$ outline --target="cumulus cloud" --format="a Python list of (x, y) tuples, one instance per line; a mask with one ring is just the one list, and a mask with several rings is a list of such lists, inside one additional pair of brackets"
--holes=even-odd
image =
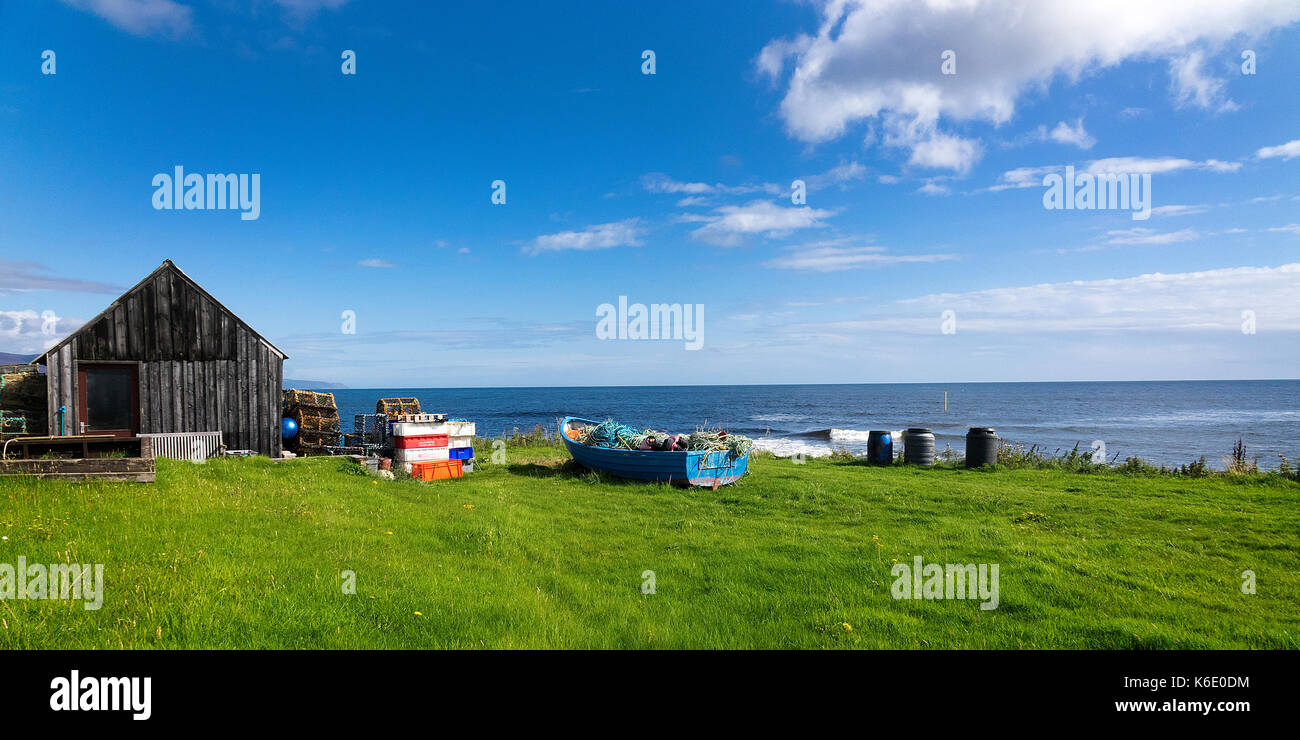
[(1084, 129), (1082, 117), (1072, 126), (1063, 121), (1058, 123), (1056, 127), (1047, 133), (1047, 137), (1056, 142), (1074, 146), (1084, 150), (1091, 149), (1097, 141)]
[(362, 260), (357, 263), (360, 266), (372, 268), (391, 268), (395, 267), (395, 264), (381, 259), (371, 258), (369, 259)]
[[(1002, 124), (1012, 119), (1019, 96), (1028, 89), (1041, 89), (1062, 77), (1069, 80), (1134, 59), (1169, 59), (1176, 98), (1185, 104), (1222, 109), (1227, 103), (1222, 86), (1204, 73), (1205, 49), (1217, 47), (1238, 34), (1258, 34), (1300, 19), (1300, 5), (1291, 0), (1245, 0), (1228, 4), (1217, 0), (1151, 0), (1137, 7), (1127, 0), (1105, 0), (1064, 4), (1023, 0), (822, 0), (817, 32), (769, 42), (754, 61), (758, 70), (786, 87), (779, 112), (790, 135), (812, 144), (840, 138), (854, 125), (878, 121), (884, 128), (883, 144), (909, 148), (912, 165), (965, 171), (981, 156), (978, 140), (939, 127), (941, 118), (957, 124), (974, 121)], [(956, 75), (940, 75), (941, 54), (947, 49), (956, 52)]]
[(1232, 111), (1238, 108), (1237, 104), (1226, 97), (1224, 80), (1206, 75), (1203, 70), (1204, 51), (1196, 50), (1183, 57), (1170, 61), (1170, 71), (1172, 83), (1178, 105), (1185, 107), (1191, 106), (1220, 111)]
[(156, 35), (174, 38), (185, 36), (193, 27), (193, 9), (172, 0), (62, 0), (69, 6), (97, 15), (119, 29), (141, 36)]
[(83, 320), (59, 317), (51, 310), (47, 309), (40, 312), (33, 310), (8, 311), (0, 310), (0, 350), (16, 353), (38, 354), (51, 346), (81, 324)]
[(1256, 152), (1256, 157), (1263, 159), (1276, 158), (1281, 158), (1285, 160), (1289, 160), (1300, 155), (1300, 138), (1277, 146), (1263, 147)]
[(523, 251), (532, 255), (537, 255), (547, 251), (558, 251), (571, 250), (590, 251), (625, 246), (641, 246), (640, 236), (643, 230), (637, 217), (621, 221), (589, 226), (580, 231), (565, 231), (539, 236)]
[(714, 209), (713, 214), (705, 216), (687, 216), (682, 219), (688, 222), (703, 222), (704, 225), (692, 231), (692, 237), (705, 242), (722, 246), (735, 246), (743, 243), (745, 236), (758, 235), (769, 237), (784, 236), (798, 230), (824, 226), (824, 220), (835, 214), (831, 210), (806, 207), (782, 207), (767, 201), (755, 201), (742, 206), (724, 206)]

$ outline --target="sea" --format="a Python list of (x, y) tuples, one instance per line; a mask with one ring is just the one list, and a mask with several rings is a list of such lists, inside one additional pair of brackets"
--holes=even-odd
[(665, 386), (618, 387), (398, 388), (333, 390), (345, 430), (350, 430), (354, 414), (374, 412), (377, 399), (388, 397), (417, 397), (423, 410), (475, 421), (479, 437), (494, 437), (541, 427), (554, 432), (560, 419), (568, 415), (597, 420), (611, 418), (631, 426), (677, 433), (719, 428), (753, 437), (758, 447), (782, 455), (824, 456), (839, 448), (864, 455), (869, 431), (925, 427), (934, 431), (937, 452), (964, 453), (964, 437), (970, 426), (993, 427), (1003, 440), (1057, 455), (1077, 447), (1090, 453), (1102, 444), (1108, 461), (1136, 456), (1157, 465), (1181, 465), (1205, 456), (1212, 467), (1221, 468), (1238, 439), (1262, 468), (1277, 468), (1279, 452), (1292, 460), (1300, 456), (1300, 380), (1262, 380), (1258, 381), (1184, 381)]

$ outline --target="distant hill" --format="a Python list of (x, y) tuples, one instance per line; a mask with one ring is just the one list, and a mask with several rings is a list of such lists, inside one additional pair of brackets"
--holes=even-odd
[(318, 389), (328, 390), (335, 389), (347, 389), (346, 385), (339, 383), (321, 381), (284, 378), (282, 384), (285, 389), (315, 390)]
[(0, 352), (0, 365), (17, 364), (27, 364), (37, 355), (33, 354), (17, 354), (5, 352)]

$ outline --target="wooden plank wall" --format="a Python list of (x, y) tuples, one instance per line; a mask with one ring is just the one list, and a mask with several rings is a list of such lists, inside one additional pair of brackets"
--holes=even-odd
[(76, 362), (122, 361), (139, 363), (141, 433), (222, 431), (224, 444), (231, 449), (249, 449), (265, 455), (278, 456), (282, 447), (279, 432), (283, 358), (227, 310), (194, 288), (177, 270), (162, 270), (138, 289), (122, 297), (94, 323), (79, 330), (76, 337), (47, 358), (49, 434), (59, 435), (57, 407), (67, 406), (67, 433), (76, 434)]

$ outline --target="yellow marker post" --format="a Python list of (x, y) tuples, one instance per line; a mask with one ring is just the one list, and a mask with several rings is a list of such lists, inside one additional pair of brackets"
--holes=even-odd
[(944, 411), (946, 414), (947, 410), (947, 405), (948, 395), (946, 389), (944, 392)]

